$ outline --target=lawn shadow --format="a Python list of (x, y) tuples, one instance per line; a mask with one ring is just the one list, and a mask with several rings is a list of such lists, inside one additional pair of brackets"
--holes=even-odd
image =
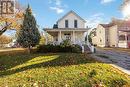
[(24, 63), (30, 60), (31, 60), (36, 57), (43, 55), (43, 54), (34, 55), (32, 54), (25, 54), (21, 55), (23, 54), (19, 55), (15, 54), (17, 55), (10, 55), (0, 56), (0, 71), (5, 71), (11, 68)]
[[(21, 63), (27, 62), (28, 61), (35, 57), (42, 56), (50, 56), (59, 55), (58, 57), (52, 60), (48, 61), (35, 64), (29, 65), (24, 67), (18, 68), (14, 70), (5, 70), (2, 72), (0, 72), (0, 77), (3, 76), (10, 75), (20, 72), (30, 69), (37, 68), (45, 67), (44, 68), (50, 67), (54, 67), (58, 66), (62, 67), (65, 66), (76, 65), (88, 63), (93, 63), (97, 62), (96, 60), (92, 59), (89, 55), (85, 54), (68, 53), (60, 53), (58, 54), (40, 54), (37, 56), (32, 56), (27, 59), (26, 59)], [(16, 66), (16, 65), (21, 64), (20, 60), (19, 62), (15, 65), (11, 66), (12, 67)]]

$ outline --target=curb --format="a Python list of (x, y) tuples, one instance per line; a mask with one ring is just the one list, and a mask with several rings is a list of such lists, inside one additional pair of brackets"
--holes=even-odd
[[(113, 67), (118, 69), (124, 73), (129, 75), (130, 76), (130, 70), (125, 69), (114, 64), (110, 64), (112, 67), (113, 65)], [(129, 77), (129, 78), (130, 78), (130, 77)]]

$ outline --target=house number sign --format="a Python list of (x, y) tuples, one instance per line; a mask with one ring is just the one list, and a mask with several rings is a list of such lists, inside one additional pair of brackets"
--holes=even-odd
[(0, 14), (2, 15), (6, 14), (4, 15), (13, 14), (14, 14), (15, 10), (15, 0), (0, 0)]

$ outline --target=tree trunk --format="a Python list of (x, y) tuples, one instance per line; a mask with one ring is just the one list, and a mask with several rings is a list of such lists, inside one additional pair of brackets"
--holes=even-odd
[(28, 48), (28, 52), (30, 55), (31, 51), (31, 46), (29, 44)]

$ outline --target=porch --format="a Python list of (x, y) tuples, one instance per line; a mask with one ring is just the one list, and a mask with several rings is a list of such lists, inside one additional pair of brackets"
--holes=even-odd
[(55, 44), (59, 44), (64, 40), (71, 40), (69, 41), (73, 44), (77, 44), (81, 46), (81, 45), (85, 44), (85, 32), (88, 30), (84, 29), (45, 29), (45, 30), (48, 34), (52, 36), (52, 38), (53, 38), (51, 42), (48, 42), (46, 39), (46, 44), (50, 43)]
[(130, 31), (126, 31), (122, 30), (124, 31), (119, 31), (119, 38), (118, 47), (125, 48), (130, 48)]

